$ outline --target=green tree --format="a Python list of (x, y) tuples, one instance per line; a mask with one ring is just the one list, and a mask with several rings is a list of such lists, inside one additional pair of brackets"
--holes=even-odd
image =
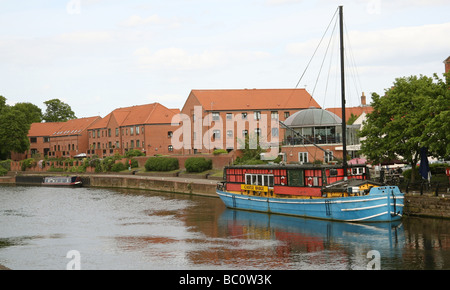
[(6, 98), (0, 95), (0, 115), (4, 107), (5, 108), (7, 106), (6, 103)]
[(76, 119), (75, 113), (74, 113), (69, 105), (63, 102), (58, 99), (52, 99), (45, 102), (43, 103), (47, 106), (46, 111), (44, 114), (43, 119), (46, 122), (64, 122), (72, 119)]
[(16, 103), (13, 107), (19, 110), (25, 114), (27, 122), (30, 124), (33, 123), (40, 123), (42, 120), (42, 110), (34, 104), (26, 102), (27, 103)]
[(30, 123), (26, 119), (26, 117), (24, 113), (16, 108), (12, 107), (5, 107), (2, 111), (0, 115), (0, 152), (2, 156), (8, 156), (11, 151), (18, 152), (24, 152), (28, 150), (30, 145), (27, 135), (30, 128)]
[[(360, 134), (363, 139), (361, 143), (361, 152), (371, 160), (377, 163), (391, 159), (402, 159), (410, 164), (415, 172), (415, 166), (420, 158), (420, 147), (426, 146), (431, 156), (442, 157), (449, 155), (448, 144), (449, 134), (448, 113), (449, 95), (448, 84), (434, 75), (434, 78), (423, 76), (416, 76), (397, 78), (391, 89), (386, 90), (385, 96), (381, 97), (375, 93), (372, 96), (372, 101), (373, 112), (368, 115)], [(414, 182), (414, 173), (411, 178)], [(447, 121), (444, 121), (445, 116)]]

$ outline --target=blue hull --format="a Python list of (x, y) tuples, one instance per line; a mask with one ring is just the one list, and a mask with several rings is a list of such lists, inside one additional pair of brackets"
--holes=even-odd
[(271, 198), (245, 195), (218, 190), (216, 192), (228, 208), (289, 215), (321, 219), (354, 222), (387, 222), (400, 220), (403, 214), (404, 196), (396, 186), (372, 187), (368, 195), (336, 198), (301, 199)]

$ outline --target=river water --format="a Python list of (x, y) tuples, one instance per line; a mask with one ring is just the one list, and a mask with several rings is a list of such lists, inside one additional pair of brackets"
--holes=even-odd
[(69, 268), (94, 269), (131, 269), (210, 270), (217, 269), (240, 270), (257, 270), (286, 269), (296, 270), (319, 269), (450, 269), (450, 221), (437, 219), (405, 218), (400, 223), (356, 224), (323, 221), (226, 209), (220, 199), (216, 198), (144, 191), (85, 188), (67, 188), (0, 186), (0, 264), (13, 269), (64, 269)]

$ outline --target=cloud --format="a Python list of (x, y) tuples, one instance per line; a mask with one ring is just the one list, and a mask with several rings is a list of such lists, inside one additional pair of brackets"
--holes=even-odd
[(134, 27), (149, 24), (158, 24), (162, 23), (162, 19), (157, 15), (156, 14), (150, 16), (146, 18), (142, 18), (141, 16), (137, 15), (133, 15), (131, 16), (126, 20), (121, 23), (121, 26), (128, 27)]
[(191, 70), (206, 69), (221, 66), (232, 63), (246, 62), (268, 57), (270, 54), (259, 51), (233, 51), (207, 50), (197, 53), (190, 53), (184, 49), (173, 47), (161, 49), (152, 53), (147, 47), (143, 47), (135, 50), (134, 54), (137, 58), (140, 66), (148, 68), (158, 68), (180, 70)]
[(113, 36), (111, 32), (105, 31), (80, 31), (78, 32), (64, 33), (59, 36), (58, 38), (61, 42), (66, 43), (79, 43), (83, 44), (88, 43), (100, 43), (113, 40)]
[[(415, 61), (419, 62), (428, 61), (436, 58), (436, 56), (446, 56), (450, 50), (450, 39), (447, 34), (450, 29), (450, 23), (416, 26), (370, 31), (350, 31), (346, 42), (346, 47), (351, 49), (357, 64), (362, 65), (372, 64), (373, 65), (389, 65), (412, 64), (407, 62)], [(286, 50), (289, 54), (311, 56), (319, 42), (318, 38), (300, 43), (292, 43), (286, 46)]]

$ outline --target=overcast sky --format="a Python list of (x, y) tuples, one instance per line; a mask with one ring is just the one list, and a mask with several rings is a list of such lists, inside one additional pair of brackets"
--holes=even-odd
[[(0, 0), (0, 92), (11, 105), (17, 102), (31, 102), (45, 110), (44, 101), (57, 97), (70, 105), (77, 117), (104, 116), (116, 108), (158, 102), (170, 108), (182, 108), (191, 89), (292, 88), (296, 86), (338, 6), (343, 4), (346, 33), (346, 63), (351, 64), (348, 70), (348, 106), (359, 106), (359, 96), (363, 90), (370, 101), (371, 92), (383, 93), (397, 77), (437, 73), (442, 77), (445, 59), (450, 56), (450, 0), (344, 0), (340, 1), (324, 0), (315, 1), (297, 0), (179, 0), (150, 1), (82, 0)], [(322, 107), (339, 107), (336, 72), (338, 68), (337, 41), (330, 37), (326, 38), (298, 87), (307, 89)], [(322, 61), (321, 81), (315, 84)], [(330, 48), (326, 58), (325, 49), (329, 44)]]

